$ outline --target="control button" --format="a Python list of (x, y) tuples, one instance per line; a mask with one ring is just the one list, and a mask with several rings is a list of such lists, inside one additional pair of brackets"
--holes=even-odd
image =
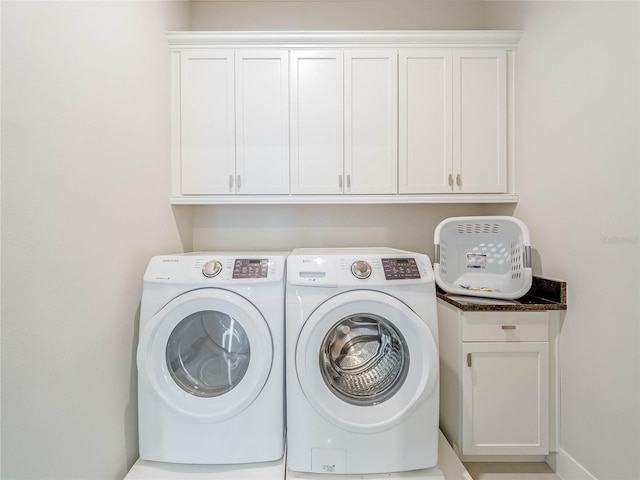
[(365, 261), (355, 261), (351, 266), (351, 271), (353, 275), (357, 278), (362, 279), (366, 279), (371, 275), (372, 271), (371, 266)]
[(216, 276), (222, 271), (222, 266), (220, 262), (216, 260), (212, 260), (205, 263), (202, 268), (202, 272), (205, 277), (211, 278)]

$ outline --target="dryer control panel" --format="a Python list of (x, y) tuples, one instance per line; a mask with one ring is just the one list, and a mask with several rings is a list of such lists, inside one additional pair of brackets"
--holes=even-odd
[(226, 284), (245, 284), (276, 282), (282, 282), (284, 278), (286, 258), (289, 252), (259, 252), (254, 254), (243, 252), (199, 252), (197, 253), (158, 256), (151, 259), (145, 275), (145, 282), (152, 282), (190, 284), (201, 286), (218, 286)]

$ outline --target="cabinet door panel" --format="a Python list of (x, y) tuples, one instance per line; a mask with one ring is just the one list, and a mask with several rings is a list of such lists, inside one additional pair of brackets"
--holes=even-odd
[(183, 52), (180, 66), (181, 76), (180, 114), (181, 118), (181, 194), (210, 194), (233, 193), (233, 184), (229, 181), (235, 174), (234, 80), (234, 63), (233, 52), (217, 51)]
[(463, 410), (462, 416), (463, 434), (462, 454), (548, 454), (548, 343), (524, 342), (520, 343), (463, 343)]
[(326, 50), (328, 51), (300, 51), (291, 53), (291, 189), (293, 194), (338, 194), (342, 192), (340, 179), (343, 174), (343, 55), (341, 51)]
[(237, 192), (241, 194), (280, 194), (289, 192), (289, 167), (288, 74), (288, 51), (237, 51), (236, 56), (236, 89), (237, 175)]
[(435, 50), (421, 50), (399, 51), (399, 192), (416, 194), (423, 193), (448, 193), (452, 191), (448, 176), (452, 173), (452, 102), (451, 98), (452, 80), (452, 53), (449, 51)]
[(345, 155), (346, 193), (364, 194), (397, 193), (397, 50), (346, 50), (345, 55)]
[(506, 55), (505, 50), (471, 50), (469, 51), (454, 51), (454, 92), (453, 96), (454, 116), (458, 118), (454, 123), (454, 172), (459, 175), (456, 190), (462, 193), (505, 193), (507, 184), (506, 159), (507, 150), (506, 109), (507, 94)]

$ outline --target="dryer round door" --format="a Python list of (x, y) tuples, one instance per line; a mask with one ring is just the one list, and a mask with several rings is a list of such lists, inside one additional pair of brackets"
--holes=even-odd
[(255, 400), (267, 381), (273, 360), (273, 344), (267, 322), (253, 304), (239, 295), (223, 289), (205, 288), (189, 292), (177, 297), (158, 311), (141, 332), (137, 358), (140, 380), (148, 382), (155, 393), (167, 407), (177, 413), (202, 422), (218, 422), (230, 418), (244, 410)]
[(403, 302), (385, 293), (372, 291), (352, 291), (335, 296), (323, 303), (311, 314), (302, 327), (296, 347), (295, 362), (298, 380), (306, 398), (325, 419), (340, 428), (360, 433), (383, 431), (398, 424), (435, 390), (438, 376), (438, 354), (435, 339), (425, 322)]

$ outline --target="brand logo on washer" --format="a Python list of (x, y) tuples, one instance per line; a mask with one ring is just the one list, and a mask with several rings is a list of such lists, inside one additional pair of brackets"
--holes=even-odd
[(324, 472), (330, 473), (334, 472), (336, 467), (335, 464), (331, 465), (326, 465), (326, 464), (321, 466)]
[(177, 263), (180, 261), (177, 259), (163, 259), (162, 262), (165, 263)]

